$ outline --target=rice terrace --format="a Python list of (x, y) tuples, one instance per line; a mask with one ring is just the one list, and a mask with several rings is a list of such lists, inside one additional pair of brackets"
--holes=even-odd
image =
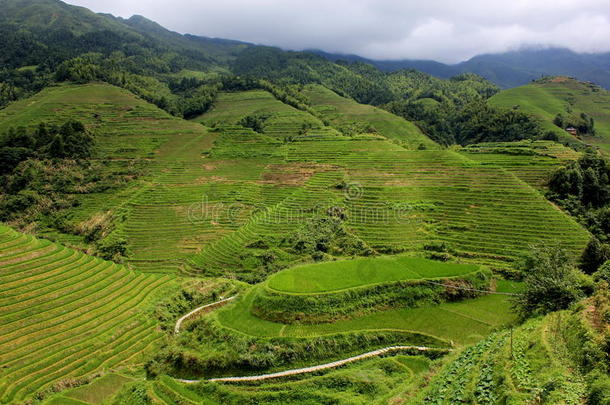
[[(368, 59), (345, 52), (337, 54), (262, 39), (251, 42), (177, 33), (139, 15), (125, 18), (86, 9), (87, 1), (0, 0), (0, 231), (0, 404), (22, 405), (409, 404), (610, 404), (610, 92), (610, 63), (606, 52), (580, 53), (549, 46), (481, 55), (453, 64), (406, 58)], [(201, 9), (179, 0), (180, 7), (154, 0), (160, 10)], [(124, 1), (125, 11), (145, 2)], [(275, 16), (272, 4), (256, 6)], [(295, 24), (285, 41), (304, 27)]]

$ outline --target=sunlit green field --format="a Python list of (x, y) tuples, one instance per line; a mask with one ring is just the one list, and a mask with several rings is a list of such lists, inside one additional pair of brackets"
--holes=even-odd
[(365, 258), (350, 260), (344, 260), (299, 266), (278, 273), (270, 277), (268, 285), (272, 289), (287, 293), (314, 293), (335, 291), (359, 286), (404, 280), (428, 279), (457, 276), (476, 271), (478, 266), (470, 264), (447, 263), (420, 258), (405, 256), (389, 256), (385, 257)]
[[(251, 307), (257, 289), (253, 289), (235, 303), (219, 311), (214, 315), (223, 326), (248, 335), (270, 337), (312, 337), (321, 335), (369, 330), (399, 330), (416, 332), (432, 336), (461, 345), (472, 343), (482, 338), (494, 329), (508, 323), (514, 319), (509, 298), (505, 295), (489, 295), (465, 301), (415, 308), (381, 311), (353, 319), (337, 321), (333, 323), (314, 325), (291, 325), (276, 323), (261, 319), (252, 314)], [(519, 287), (515, 283), (501, 281), (498, 285), (498, 292), (510, 292)]]

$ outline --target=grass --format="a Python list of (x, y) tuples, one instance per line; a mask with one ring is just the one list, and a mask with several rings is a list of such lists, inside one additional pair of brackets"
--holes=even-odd
[(492, 166), (505, 170), (534, 187), (545, 189), (552, 173), (569, 162), (578, 159), (581, 154), (561, 144), (550, 141), (537, 141), (526, 140), (517, 142), (490, 142), (471, 145), (458, 150), (470, 159), (481, 163), (486, 166)]
[[(251, 308), (257, 289), (253, 289), (234, 303), (213, 314), (224, 327), (253, 336), (266, 337), (313, 337), (323, 335), (361, 331), (397, 330), (417, 332), (454, 342), (459, 345), (469, 344), (480, 340), (494, 329), (506, 324), (514, 319), (507, 295), (489, 295), (465, 301), (435, 305), (428, 305), (418, 308), (396, 309), (377, 312), (356, 318), (327, 324), (301, 325), (287, 325), (258, 318), (252, 313)], [(498, 291), (509, 291), (514, 288), (513, 283), (499, 282)]]
[(71, 398), (61, 396), (58, 396), (54, 397), (50, 400), (45, 402), (45, 405), (90, 405), (89, 403), (78, 400)]
[[(283, 293), (314, 294), (402, 280), (459, 276), (471, 273), (484, 265), (497, 269), (509, 268), (534, 242), (560, 240), (577, 256), (590, 237), (584, 229), (545, 200), (538, 190), (548, 173), (578, 155), (550, 142), (475, 145), (459, 150), (442, 150), (409, 122), (373, 107), (360, 105), (319, 86), (307, 86), (304, 91), (315, 110), (331, 125), (324, 125), (319, 118), (286, 105), (264, 91), (222, 93), (215, 108), (192, 122), (176, 119), (122, 90), (105, 84), (56, 86), (0, 111), (0, 132), (10, 126), (78, 117), (97, 133), (97, 158), (106, 162), (109, 171), (134, 162), (143, 166), (143, 176), (112, 192), (78, 196), (79, 206), (70, 209), (71, 221), (78, 224), (108, 210), (113, 212), (115, 233), (127, 240), (131, 252), (127, 263), (137, 270), (99, 260), (61, 245), (23, 235), (0, 225), (0, 350), (4, 367), (0, 372), (0, 397), (5, 404), (20, 401), (63, 382), (143, 362), (158, 347), (162, 335), (146, 310), (151, 296), (174, 284), (172, 273), (219, 274), (264, 280), (267, 274), (309, 258), (281, 244), (314, 215), (324, 215), (329, 207), (342, 207), (345, 228), (376, 252), (403, 255), (330, 261), (291, 268), (273, 275), (267, 285)], [(459, 346), (475, 343), (514, 319), (507, 296), (489, 295), (469, 300), (410, 308), (387, 308), (330, 323), (288, 324), (265, 320), (254, 315), (251, 307), (259, 285), (235, 301), (211, 314), (227, 331), (264, 338), (307, 339), (327, 335), (396, 330), (434, 336)], [(365, 402), (388, 395), (398, 384), (427, 369), (427, 363), (397, 356), (298, 381), (305, 387), (316, 387), (322, 401), (347, 402), (356, 397)], [(157, 398), (171, 404), (210, 398), (222, 403), (223, 396), (240, 392), (188, 393), (165, 378), (150, 384)], [(108, 376), (52, 401), (97, 401), (108, 396), (120, 382)], [(284, 394), (296, 403), (301, 400), (289, 386), (271, 383), (250, 390), (256, 399), (281, 402)], [(442, 243), (461, 264), (433, 262), (413, 256)], [(236, 125), (244, 114), (269, 114), (264, 135)], [(339, 131), (346, 126), (372, 125), (377, 133), (348, 136)], [(391, 381), (379, 369), (387, 370), (401, 369)], [(257, 261), (271, 250), (271, 264)], [(508, 283), (499, 283), (501, 292), (513, 288)], [(58, 240), (73, 241), (73, 235), (59, 235)], [(255, 247), (262, 240), (270, 249)], [(346, 393), (336, 386), (350, 386)], [(200, 124), (217, 125), (212, 130)]]
[[(75, 227), (102, 212), (111, 211), (115, 220), (113, 226), (121, 229), (121, 223), (132, 211), (125, 208), (137, 208), (137, 204), (131, 205), (149, 184), (144, 178), (158, 178), (160, 172), (168, 169), (168, 157), (174, 167), (184, 168), (183, 159), (167, 150), (187, 148), (197, 141), (197, 148), (202, 148), (194, 153), (199, 158), (201, 149), (210, 147), (212, 138), (202, 126), (172, 116), (123, 89), (102, 83), (82, 85), (68, 84), (47, 88), (30, 98), (13, 103), (0, 112), (0, 134), (12, 126), (35, 126), (41, 122), (62, 123), (69, 119), (78, 119), (94, 132), (96, 138), (95, 159), (100, 160), (109, 174), (120, 173), (131, 167), (136, 167), (141, 178), (132, 178), (120, 187), (111, 189), (105, 192), (75, 195), (79, 205), (69, 209), (69, 222)], [(39, 234), (51, 236), (58, 241), (87, 247), (85, 241), (81, 238), (51, 229), (40, 229)], [(131, 250), (138, 258), (143, 248), (135, 238), (131, 238)]]
[(445, 263), (421, 258), (405, 256), (383, 256), (385, 257), (364, 258), (312, 264), (294, 267), (275, 274), (269, 278), (268, 286), (273, 289), (285, 293), (311, 293), (328, 292), (362, 286), (395, 281), (439, 278), (463, 275), (477, 270), (479, 266), (468, 264)]
[[(533, 319), (514, 329), (512, 335), (507, 331), (497, 333), (473, 346), (464, 349), (447, 359), (442, 367), (420, 392), (407, 391), (394, 397), (393, 401), (417, 404), (433, 402), (440, 403), (497, 403), (506, 401), (512, 403), (528, 403), (544, 396), (546, 403), (581, 403), (586, 391), (586, 384), (579, 368), (574, 366), (566, 352), (566, 342), (557, 329), (557, 319), (560, 315), (556, 313), (543, 318)], [(564, 320), (571, 315), (563, 313)]]
[(430, 368), (430, 360), (425, 357), (396, 354), (391, 356), (365, 360), (321, 373), (307, 374), (296, 378), (271, 380), (243, 385), (204, 383), (193, 385), (181, 385), (162, 379), (149, 385), (149, 393), (166, 404), (187, 403), (187, 399), (196, 403), (225, 403), (229, 404), (244, 403), (289, 404), (346, 403), (355, 404), (378, 403), (405, 384), (417, 381)]
[[(547, 202), (531, 185), (537, 187), (557, 164), (574, 157), (558, 149), (550, 152), (562, 158), (549, 156), (536, 145), (530, 147), (542, 153), (530, 159), (499, 153), (499, 149), (480, 153), (439, 150), (407, 121), (373, 107), (360, 105), (319, 86), (307, 86), (303, 92), (331, 125), (325, 127), (318, 118), (282, 103), (265, 91), (222, 93), (216, 107), (196, 120), (208, 124), (220, 122), (213, 132), (198, 124), (174, 118), (121, 89), (103, 84), (53, 86), (27, 100), (18, 101), (0, 112), (0, 129), (21, 123), (34, 125), (41, 120), (59, 121), (76, 115), (98, 133), (97, 153), (111, 171), (136, 162), (143, 167), (141, 177), (114, 191), (76, 196), (80, 205), (69, 209), (70, 223), (77, 226), (110, 209), (115, 235), (128, 241), (130, 266), (148, 272), (222, 275), (227, 271), (259, 280), (256, 251), (246, 247), (261, 238), (276, 241), (296, 230), (316, 207), (340, 205), (348, 211), (347, 225), (354, 235), (379, 252), (420, 252), (427, 244), (445, 242), (463, 260), (496, 268), (506, 268), (532, 244), (544, 240), (560, 240), (578, 255), (590, 236), (577, 224)], [(259, 111), (271, 114), (265, 135), (234, 125), (241, 117)], [(352, 121), (375, 126), (377, 135), (343, 136), (336, 129)], [(58, 241), (87, 247), (83, 238), (53, 230), (39, 230)], [(298, 262), (299, 256), (286, 251), (279, 267)], [(356, 199), (336, 187), (343, 182), (356, 187)], [(428, 150), (416, 150), (423, 141)]]
[(412, 331), (434, 336), (461, 345), (471, 344), (483, 338), (493, 330), (504, 325), (514, 319), (507, 301), (506, 297), (492, 295), (457, 303), (446, 303), (436, 306), (382, 311), (355, 319), (335, 322), (331, 324), (290, 326), (283, 330), (283, 336), (313, 336), (354, 331), (369, 331), (386, 329)]
[[(187, 260), (190, 271), (218, 275), (229, 269), (237, 274), (252, 274), (256, 271), (241, 258), (260, 253), (248, 247), (261, 239), (271, 245), (300, 226), (314, 212), (324, 207), (341, 206), (346, 210), (348, 226), (353, 233), (378, 252), (421, 252), (426, 245), (444, 242), (462, 260), (499, 269), (508, 267), (534, 244), (544, 240), (559, 240), (579, 255), (589, 238), (587, 232), (573, 220), (547, 202), (537, 190), (552, 171), (564, 162), (577, 157), (566, 148), (547, 142), (509, 147), (533, 152), (533, 157), (505, 153), (509, 145), (496, 145), (495, 149), (470, 148), (459, 152), (447, 150), (408, 150), (409, 145), (378, 135), (313, 137), (309, 135), (280, 143), (281, 137), (257, 134), (226, 124), (221, 130), (208, 158), (210, 166), (220, 159), (226, 167), (228, 159), (236, 170), (241, 166), (245, 172), (253, 175), (246, 180), (210, 172), (216, 183), (232, 184), (243, 214), (233, 227), (215, 226), (224, 233), (205, 244)], [(304, 92), (332, 126), (356, 120), (367, 122), (369, 109), (320, 87), (308, 86)], [(230, 122), (254, 110), (248, 101), (252, 92), (230, 94), (236, 105), (225, 103), (199, 119), (206, 121), (225, 113)], [(395, 115), (378, 113), (376, 119), (388, 123), (388, 129), (397, 122)], [(237, 200), (225, 193), (216, 203), (231, 204)], [(402, 133), (415, 144), (421, 138), (405, 129)], [(355, 187), (355, 196), (336, 186), (342, 183)], [(277, 101), (266, 94), (266, 103), (276, 105)], [(292, 262), (276, 264), (280, 266), (297, 262), (298, 257), (291, 257)], [(263, 161), (265, 165), (252, 167)]]
[[(57, 86), (0, 111), (1, 127), (44, 120), (57, 121), (79, 115), (98, 135), (97, 154), (113, 170), (130, 160), (145, 167), (142, 177), (113, 192), (79, 196), (80, 206), (70, 210), (74, 222), (83, 222), (110, 208), (116, 219), (114, 232), (127, 240), (131, 254), (127, 262), (138, 271), (90, 257), (67, 247), (0, 228), (0, 350), (4, 367), (0, 372), (0, 398), (7, 403), (23, 400), (63, 382), (142, 362), (159, 347), (161, 335), (146, 309), (151, 297), (173, 283), (173, 272), (248, 277), (259, 281), (280, 268), (310, 259), (285, 244), (286, 239), (316, 215), (325, 215), (329, 206), (342, 208), (346, 230), (377, 252), (403, 255), (356, 258), (336, 252), (336, 260), (294, 267), (271, 276), (266, 285), (279, 292), (305, 295), (332, 292), (380, 283), (467, 275), (484, 266), (505, 270), (536, 242), (558, 239), (578, 256), (590, 236), (583, 228), (546, 201), (539, 191), (550, 171), (579, 155), (551, 142), (473, 145), (459, 150), (441, 150), (409, 122), (369, 106), (363, 106), (320, 87), (308, 86), (304, 91), (315, 109), (330, 125), (312, 115), (285, 105), (263, 91), (222, 93), (215, 108), (195, 121), (216, 125), (214, 129), (172, 117), (119, 89), (104, 84)], [(514, 319), (507, 296), (489, 295), (463, 301), (407, 308), (376, 307), (330, 323), (279, 323), (256, 317), (253, 304), (261, 284), (210, 315), (229, 333), (285, 341), (341, 334), (407, 332), (432, 336), (460, 347), (478, 342)], [(320, 400), (342, 402), (387, 397), (413, 376), (428, 371), (428, 364), (402, 355), (297, 380), (305, 393), (318, 392)], [(280, 403), (285, 397), (298, 404), (304, 397), (286, 385), (270, 383), (239, 391), (224, 386), (216, 392), (189, 390), (164, 377), (148, 384), (158, 400), (167, 403), (196, 403), (210, 399), (221, 404), (228, 395)], [(95, 403), (112, 395), (120, 382), (108, 376), (52, 400)], [(245, 114), (266, 113), (270, 115), (264, 135), (236, 125)], [(442, 245), (460, 264), (433, 262), (416, 256)], [(347, 136), (339, 130), (353, 123), (373, 126), (376, 133)], [(508, 291), (516, 287), (500, 281), (499, 291)], [(271, 264), (257, 261), (271, 251)], [(390, 380), (382, 370), (398, 370)]]
[(193, 120), (209, 126), (217, 123), (228, 124), (237, 124), (244, 116), (256, 114), (264, 115), (268, 115), (265, 131), (271, 133), (280, 130), (284, 136), (298, 131), (304, 123), (309, 124), (315, 127), (319, 128), (323, 125), (320, 120), (310, 115), (309, 113), (301, 111), (278, 100), (269, 92), (262, 90), (253, 90), (242, 92), (220, 93), (212, 110)]

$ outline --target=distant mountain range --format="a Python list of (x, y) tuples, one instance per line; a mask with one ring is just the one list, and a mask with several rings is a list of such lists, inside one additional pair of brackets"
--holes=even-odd
[[(44, 63), (58, 63), (86, 52), (98, 52), (106, 54), (118, 50), (130, 55), (135, 48), (140, 55), (166, 53), (167, 57), (177, 55), (194, 68), (230, 71), (234, 61), (248, 49), (265, 48), (247, 42), (210, 38), (173, 32), (152, 21), (140, 16), (124, 19), (105, 14), (96, 14), (85, 8), (68, 5), (58, 0), (0, 0), (0, 68), (13, 68)], [(610, 53), (582, 54), (561, 48), (529, 48), (505, 53), (480, 55), (458, 64), (450, 65), (428, 60), (408, 60), (384, 61), (367, 59), (356, 55), (342, 55), (313, 50), (305, 52), (315, 54), (333, 62), (339, 60), (368, 63), (385, 72), (407, 69), (414, 69), (441, 78), (447, 78), (464, 73), (475, 73), (493, 82), (504, 89), (526, 84), (543, 76), (570, 76), (582, 81), (591, 81), (610, 90)], [(293, 56), (303, 52), (286, 52)]]
[(407, 60), (385, 61), (367, 59), (356, 55), (345, 55), (329, 53), (315, 50), (311, 51), (328, 59), (334, 61), (340, 60), (365, 62), (373, 65), (383, 71), (393, 71), (403, 69), (415, 69), (442, 78), (447, 78), (466, 72), (478, 74), (504, 88), (520, 86), (543, 76), (570, 76), (582, 81), (591, 81), (610, 90), (610, 53), (590, 54), (577, 53), (565, 48), (552, 48), (536, 49), (532, 48), (496, 54), (487, 54), (476, 56), (467, 61), (458, 64), (450, 65), (428, 60)]

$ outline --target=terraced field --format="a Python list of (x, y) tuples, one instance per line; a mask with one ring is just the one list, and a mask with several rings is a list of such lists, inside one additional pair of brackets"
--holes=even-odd
[[(503, 295), (489, 295), (465, 301), (444, 303), (439, 305), (426, 305), (416, 308), (401, 308), (374, 312), (360, 317), (328, 323), (306, 325), (298, 324), (285, 324), (265, 320), (254, 315), (252, 305), (258, 291), (254, 289), (233, 303), (210, 315), (226, 328), (252, 336), (272, 337), (312, 338), (317, 336), (368, 331), (382, 331), (386, 330), (410, 332), (434, 337), (449, 344), (465, 345), (478, 341), (496, 328), (510, 322), (513, 318), (508, 297)], [(510, 283), (499, 282), (497, 292), (512, 292), (518, 287)]]
[[(36, 126), (41, 122), (62, 124), (67, 120), (77, 118), (94, 132), (96, 138), (94, 159), (102, 163), (104, 170), (108, 173), (120, 174), (128, 168), (134, 168), (144, 176), (155, 176), (158, 171), (166, 170), (167, 160), (151, 165), (162, 152), (178, 145), (185, 147), (194, 140), (206, 136), (206, 131), (202, 126), (179, 119), (142, 100), (125, 90), (106, 84), (88, 84), (86, 85), (64, 85), (47, 88), (30, 98), (13, 103), (0, 111), (0, 134), (12, 126)], [(138, 179), (131, 179), (120, 187), (111, 189), (106, 192), (75, 195), (80, 205), (70, 209), (70, 221), (76, 226), (100, 213), (110, 211), (116, 220), (125, 215), (122, 209), (133, 196), (141, 193), (144, 183)], [(83, 244), (82, 238), (48, 230), (40, 230), (46, 235), (51, 233), (55, 239), (76, 244)], [(183, 163), (177, 160), (174, 165), (180, 167)], [(141, 246), (133, 246), (136, 254)]]
[[(381, 403), (407, 384), (416, 384), (429, 368), (430, 360), (421, 356), (396, 355), (396, 356), (367, 360), (319, 375), (315, 375), (295, 380), (271, 380), (259, 383), (237, 386), (230, 384), (223, 385), (215, 384), (212, 389), (210, 384), (202, 384), (186, 386), (166, 377), (162, 378), (147, 385), (148, 393), (156, 404), (206, 404), (239, 403), (291, 404), (314, 403), (341, 403), (345, 402), (358, 403)], [(373, 387), (372, 381), (378, 383)]]
[[(211, 125), (219, 125), (215, 133), (201, 128), (200, 133), (173, 138), (158, 149), (152, 168), (149, 183), (130, 201), (123, 231), (134, 253), (129, 262), (142, 270), (160, 273), (178, 271), (189, 272), (188, 259), (227, 233), (234, 232), (244, 225), (255, 211), (277, 204), (301, 186), (303, 180), (315, 172), (315, 168), (285, 165), (285, 146), (279, 139), (289, 136), (298, 136), (302, 138), (315, 138), (327, 133), (331, 136), (339, 136), (333, 129), (325, 129), (317, 118), (280, 102), (264, 90), (234, 93), (221, 93), (214, 110), (195, 120)], [(234, 124), (244, 116), (253, 113), (270, 114), (264, 136)], [(303, 125), (312, 133), (300, 134)]]
[(422, 148), (433, 149), (440, 149), (438, 145), (425, 135), (412, 123), (381, 109), (372, 106), (360, 104), (352, 100), (339, 96), (331, 90), (319, 85), (308, 85), (302, 93), (310, 99), (316, 111), (333, 125), (338, 126), (354, 123), (365, 124), (372, 127), (376, 132), (389, 139), (393, 140), (410, 149)]
[(513, 174), (533, 187), (540, 188), (545, 187), (553, 172), (567, 163), (578, 159), (580, 154), (572, 149), (557, 143), (548, 141), (528, 141), (499, 143), (493, 142), (470, 145), (459, 151), (470, 159), (488, 166), (492, 166), (504, 169)]
[(406, 280), (415, 280), (454, 277), (477, 271), (479, 266), (465, 264), (445, 263), (421, 258), (405, 256), (387, 256), (385, 257), (367, 258), (320, 263), (293, 267), (273, 275), (268, 280), (268, 286), (273, 290), (284, 293), (322, 293), (333, 292), (356, 287)]
[(155, 329), (157, 323), (143, 312), (150, 295), (172, 281), (171, 277), (147, 275), (129, 270), (119, 265), (94, 258), (53, 243), (16, 232), (5, 226), (0, 226), (0, 347), (2, 368), (0, 372), (0, 398), (3, 403), (15, 403), (65, 380), (83, 378), (94, 373), (140, 363), (157, 347), (162, 336)]
[(425, 388), (415, 396), (411, 391), (393, 398), (397, 401), (408, 399), (408, 403), (492, 403), (505, 402), (526, 403), (537, 400), (542, 396), (550, 403), (582, 403), (586, 390), (585, 380), (578, 370), (571, 367), (566, 342), (557, 328), (557, 320), (562, 316), (556, 313), (544, 318), (532, 320), (515, 330), (513, 336), (507, 331), (494, 334), (485, 340), (464, 350), (445, 365)]
[[(566, 243), (578, 253), (589, 236), (571, 220), (553, 207), (525, 183), (540, 187), (549, 169), (573, 157), (567, 150), (541, 143), (530, 147), (538, 153), (533, 158), (496, 153), (479, 153), (481, 149), (469, 148), (461, 154), (438, 149), (409, 122), (369, 106), (362, 106), (319, 86), (307, 86), (304, 93), (333, 126), (357, 122), (373, 125), (378, 134), (345, 136), (308, 113), (283, 104), (264, 90), (221, 94), (215, 109), (196, 120), (218, 126), (214, 131), (172, 117), (116, 87), (103, 84), (67, 85), (48, 89), (30, 99), (14, 104), (0, 112), (3, 128), (22, 122), (59, 121), (71, 116), (79, 116), (98, 133), (98, 155), (111, 171), (138, 161), (145, 173), (141, 179), (111, 193), (79, 195), (80, 206), (69, 211), (75, 225), (109, 209), (114, 217), (117, 235), (126, 238), (130, 251), (129, 263), (142, 270), (157, 273), (175, 272), (221, 274), (227, 267), (243, 273), (249, 271), (242, 258), (247, 246), (260, 239), (273, 239), (294, 231), (313, 213), (332, 206), (342, 206), (350, 213), (347, 224), (357, 237), (379, 252), (419, 251), (431, 243), (447, 242), (456, 255), (496, 267), (505, 267), (533, 243), (555, 239)], [(270, 115), (265, 135), (234, 125), (242, 116), (259, 112)], [(52, 235), (61, 241), (74, 242), (74, 235)], [(299, 260), (289, 252), (284, 252), (286, 262)], [(423, 143), (428, 150), (416, 150)]]
[[(349, 228), (361, 239), (379, 252), (421, 251), (424, 246), (433, 243), (446, 242), (456, 254), (493, 267), (505, 267), (529, 248), (529, 244), (555, 240), (564, 243), (578, 255), (590, 237), (578, 224), (547, 202), (542, 195), (515, 174), (539, 186), (544, 168), (529, 176), (523, 171), (498, 163), (477, 162), (453, 151), (407, 150), (376, 136), (352, 138), (337, 137), (333, 140), (294, 141), (283, 147), (286, 165), (316, 165), (319, 170), (306, 179), (301, 187), (263, 212), (250, 218), (246, 225), (203, 248), (201, 252), (192, 257), (191, 264), (195, 269), (218, 269), (239, 266), (239, 258), (248, 245), (260, 239), (272, 239), (279, 234), (286, 234), (303, 222), (307, 212), (322, 212), (333, 205), (345, 207)], [(346, 184), (347, 189), (339, 189), (339, 184)]]
[(265, 116), (265, 133), (279, 138), (302, 136), (305, 130), (318, 129), (324, 126), (320, 120), (310, 114), (283, 103), (275, 98), (269, 92), (261, 90), (254, 90), (245, 92), (227, 93), (220, 93), (212, 110), (193, 120), (212, 127), (217, 124), (226, 125), (236, 125), (244, 116), (253, 115)]
[[(579, 155), (552, 142), (473, 145), (459, 150), (443, 150), (407, 121), (377, 109), (355, 103), (319, 86), (307, 86), (304, 91), (317, 114), (296, 110), (263, 91), (222, 93), (213, 110), (191, 122), (176, 119), (113, 86), (97, 84), (58, 86), (0, 112), (0, 129), (22, 122), (60, 121), (78, 115), (98, 134), (97, 156), (112, 171), (133, 163), (142, 167), (141, 177), (110, 193), (79, 195), (80, 206), (69, 211), (76, 224), (102, 211), (112, 211), (116, 235), (126, 239), (129, 249), (129, 268), (94, 258), (47, 241), (26, 236), (0, 225), (0, 307), (1, 397), (5, 404), (25, 399), (58, 383), (139, 363), (156, 349), (162, 336), (147, 310), (149, 296), (174, 283), (174, 274), (234, 277), (256, 284), (226, 306), (190, 322), (174, 339), (194, 353), (201, 348), (218, 349), (198, 334), (203, 327), (223, 344), (235, 341), (246, 352), (259, 344), (312, 345), (341, 338), (350, 344), (331, 350), (337, 356), (393, 344), (429, 344), (436, 347), (460, 347), (478, 342), (514, 319), (507, 294), (478, 294), (479, 290), (513, 294), (519, 287), (503, 280), (493, 281), (490, 270), (507, 269), (533, 244), (558, 240), (578, 256), (590, 235), (569, 217), (546, 201), (540, 191), (549, 172)], [(416, 374), (410, 366), (413, 357), (399, 356), (365, 361), (371, 368), (355, 365), (298, 381), (304, 387), (328, 383), (329, 387), (319, 390), (319, 398), (330, 401), (349, 398), (330, 385), (341, 381), (363, 399), (369, 398), (364, 380), (378, 376), (388, 383), (379, 396), (395, 395), (400, 381)], [(261, 383), (240, 391), (227, 386), (188, 389), (168, 377), (141, 383), (157, 403), (197, 403), (249, 396), (280, 402), (297, 394), (282, 383)], [(317, 256), (300, 251), (292, 239), (331, 217), (350, 244)], [(267, 114), (265, 133), (258, 133), (237, 124), (246, 114)], [(60, 398), (75, 403), (90, 394), (85, 390)], [(293, 367), (289, 353), (278, 364)], [(422, 258), (435, 255), (449, 263)], [(72, 240), (70, 235), (59, 235), (58, 240)], [(351, 136), (346, 127), (360, 129)], [(356, 254), (348, 246), (359, 246)]]
[(201, 127), (169, 115), (155, 106), (142, 100), (125, 90), (108, 84), (99, 83), (82, 85), (68, 84), (47, 88), (32, 97), (15, 102), (0, 111), (0, 133), (11, 127), (24, 126), (36, 127), (39, 122), (62, 123), (70, 119), (78, 119), (95, 131), (97, 138), (97, 157), (101, 159), (129, 159), (154, 157), (156, 149), (170, 138), (191, 133), (204, 133)]

